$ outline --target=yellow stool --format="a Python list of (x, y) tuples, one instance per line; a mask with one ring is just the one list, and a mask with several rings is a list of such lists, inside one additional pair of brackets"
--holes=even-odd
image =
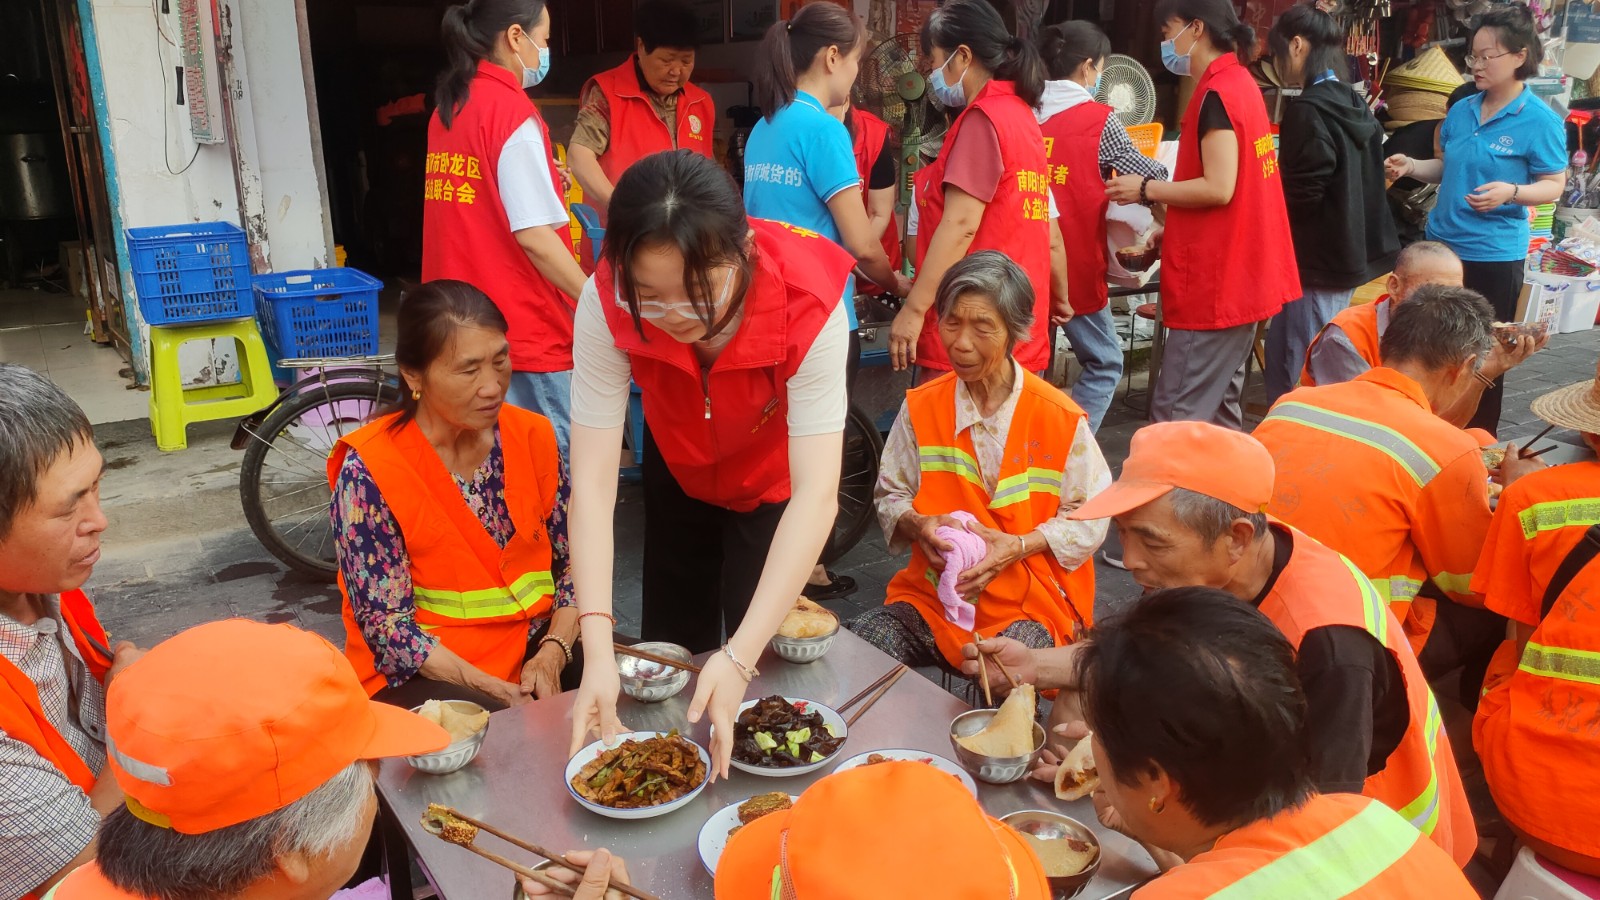
[[(173, 451), (186, 449), (186, 426), (191, 423), (245, 417), (271, 404), (279, 393), (272, 377), (271, 361), (254, 319), (239, 319), (180, 326), (150, 326), (151, 389), (149, 409), (152, 431), (160, 451)], [(232, 339), (236, 346), (241, 378), (240, 383), (187, 388), (183, 385), (179, 364), (179, 349), (186, 341)]]

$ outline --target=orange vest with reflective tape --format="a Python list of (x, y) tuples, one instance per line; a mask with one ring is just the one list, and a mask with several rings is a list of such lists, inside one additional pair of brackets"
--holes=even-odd
[(1310, 355), (1330, 328), (1336, 327), (1341, 330), (1359, 355), (1372, 367), (1381, 365), (1379, 350), (1381, 336), (1378, 331), (1378, 313), (1382, 304), (1391, 302), (1390, 296), (1385, 294), (1376, 301), (1349, 307), (1337, 313), (1332, 320), (1320, 330), (1308, 346), (1307, 359), (1300, 380), (1301, 386), (1317, 386), (1311, 368)]
[(1316, 628), (1335, 625), (1357, 627), (1376, 637), (1398, 660), (1406, 687), (1410, 715), (1407, 731), (1381, 771), (1365, 779), (1362, 794), (1384, 803), (1435, 841), (1462, 867), (1471, 859), (1478, 839), (1468, 802), (1434, 696), (1395, 617), (1372, 583), (1347, 559), (1296, 530), (1290, 559), (1260, 609), (1298, 649), (1305, 635)]
[(1222, 836), (1211, 848), (1135, 891), (1133, 900), (1164, 900), (1180, 898), (1333, 900), (1337, 898), (1409, 898), (1426, 896), (1431, 900), (1473, 900), (1478, 896), (1451, 858), (1385, 806), (1370, 799), (1347, 794), (1313, 795), (1301, 807), (1244, 826)]
[[(70, 781), (87, 794), (95, 784), (96, 776), (45, 715), (34, 683), (6, 658), (0, 655), (0, 730), (8, 737), (26, 744), (63, 774)], [(112, 661), (109, 638), (97, 618), (92, 605), (81, 589), (61, 593), (59, 600), (62, 617), (80, 654), (94, 677), (103, 683)], [(24, 894), (23, 900), (35, 900), (37, 893)]]
[[(506, 404), (501, 407), (498, 424), (505, 468), (505, 498), (516, 532), (502, 551), (464, 500), (458, 484), (413, 420), (396, 431), (389, 427), (396, 415), (385, 416), (342, 438), (328, 460), (328, 478), (334, 486), (347, 452), (357, 450), (401, 530), (408, 556), (417, 623), (469, 663), (495, 677), (516, 682), (526, 650), (530, 620), (546, 614), (553, 605), (552, 548), (545, 524), (557, 500), (560, 462), (552, 426), (546, 417)], [(338, 581), (344, 598), (345, 652), (370, 695), (386, 684), (355, 619), (342, 571)]]
[(92, 861), (74, 870), (45, 896), (42, 900), (143, 900), (144, 896), (126, 891), (111, 883), (100, 870), (97, 863)]
[[(956, 375), (952, 372), (907, 392), (906, 404), (918, 445), (920, 466), (919, 487), (912, 506), (922, 515), (943, 515), (959, 510), (973, 514), (981, 525), (1013, 535), (1023, 535), (1055, 517), (1060, 509), (1062, 469), (1085, 413), (1064, 394), (1035, 375), (1025, 371), (993, 496), (980, 477), (970, 430), (955, 433)], [(1077, 626), (1091, 626), (1096, 582), (1091, 563), (1067, 572), (1048, 548), (1000, 571), (976, 602), (976, 629), (990, 637), (1017, 621), (1034, 621), (1046, 627), (1057, 646), (1074, 640)], [(972, 641), (972, 634), (958, 630), (946, 617), (937, 595), (937, 577), (920, 545), (913, 545), (910, 563), (888, 585), (885, 603), (904, 602), (914, 605), (931, 627), (941, 653), (952, 666), (962, 662), (962, 646)]]

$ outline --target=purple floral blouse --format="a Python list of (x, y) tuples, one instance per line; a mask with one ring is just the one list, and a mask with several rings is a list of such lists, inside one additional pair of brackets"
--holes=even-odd
[[(347, 453), (337, 480), (331, 511), (337, 555), (356, 622), (375, 659), (375, 666), (391, 687), (402, 685), (415, 675), (439, 641), (423, 630), (416, 621), (409, 557), (401, 530), (365, 463), (353, 449)], [(469, 480), (452, 474), (467, 504), (499, 546), (504, 548), (516, 531), (505, 498), (504, 457), (497, 428), (493, 448)], [(566, 467), (561, 470), (556, 503), (546, 523), (552, 546), (552, 575), (555, 581), (554, 608), (575, 604), (568, 559), (567, 520), (570, 488)]]

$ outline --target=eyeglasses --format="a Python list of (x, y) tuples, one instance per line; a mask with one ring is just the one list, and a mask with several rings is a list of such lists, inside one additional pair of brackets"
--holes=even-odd
[(1486, 65), (1491, 61), (1505, 56), (1514, 55), (1509, 51), (1505, 51), (1497, 54), (1477, 56), (1473, 55), (1469, 55), (1464, 58), (1464, 62), (1468, 68), (1475, 68), (1481, 64)]
[[(665, 318), (669, 315), (699, 318), (700, 310), (693, 302), (666, 302), (640, 300), (637, 305), (637, 313), (640, 319), (657, 320)], [(720, 295), (713, 305), (714, 310), (722, 308), (728, 299), (736, 275), (735, 271), (730, 271), (724, 282)], [(618, 308), (628, 312), (629, 307), (618, 291), (614, 296), (614, 302)]]

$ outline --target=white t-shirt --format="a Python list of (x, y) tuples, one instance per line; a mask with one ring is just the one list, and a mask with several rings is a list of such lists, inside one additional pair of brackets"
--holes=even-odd
[(553, 182), (543, 136), (536, 120), (531, 117), (515, 130), (503, 145), (497, 168), (497, 183), (510, 231), (515, 232), (533, 227), (567, 224), (570, 220), (562, 193)]
[[(602, 309), (595, 278), (588, 279), (578, 300), (574, 330), (571, 422), (591, 428), (618, 428), (625, 422), (632, 367), (627, 353), (617, 348)], [(835, 308), (792, 378), (787, 381), (788, 431), (791, 437), (837, 433), (844, 429), (848, 405), (845, 374), (850, 335), (843, 303)]]

